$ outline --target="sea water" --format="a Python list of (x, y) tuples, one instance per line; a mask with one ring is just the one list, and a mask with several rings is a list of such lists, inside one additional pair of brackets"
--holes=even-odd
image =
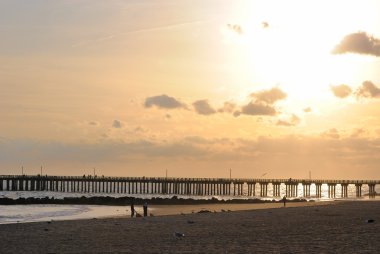
[(45, 221), (68, 220), (82, 219), (99, 218), (108, 217), (127, 216), (129, 214), (129, 207), (125, 206), (111, 206), (89, 205), (31, 205), (0, 205), (0, 224), (17, 223), (34, 222)]
[[(123, 206), (81, 205), (47, 205), (0, 205), (0, 224), (9, 223), (16, 223), (61, 220), (84, 219), (121, 216), (126, 216), (130, 215), (130, 209), (129, 205)], [(171, 198), (176, 195), (178, 198), (193, 199), (207, 199), (214, 198), (222, 200), (235, 199), (253, 199), (258, 198), (266, 200), (270, 200), (274, 199), (272, 196), (273, 190), (270, 183), (268, 186), (268, 197), (262, 198), (257, 196), (253, 197), (247, 197), (248, 190), (244, 188), (242, 196), (196, 196), (180, 195), (134, 194), (104, 193), (72, 193), (62, 192), (40, 191), (0, 191), (0, 198), (9, 198), (13, 199), (34, 197), (35, 198), (44, 198), (46, 197), (58, 199), (62, 199), (65, 197), (91, 197), (100, 196), (105, 197), (107, 196), (116, 198), (125, 196), (150, 199), (154, 197), (165, 198)], [(362, 185), (362, 198), (356, 198), (356, 190), (354, 185), (348, 185), (348, 199), (353, 200), (364, 200), (368, 199), (368, 186)], [(322, 184), (322, 198), (315, 198), (315, 186), (311, 184), (311, 197), (307, 199), (318, 201), (316, 202), (333, 200), (328, 198), (328, 185)], [(338, 184), (336, 187), (336, 199), (340, 199), (341, 195), (341, 189)], [(298, 185), (298, 197), (303, 198), (302, 185)], [(281, 196), (285, 195), (285, 186), (281, 184)], [(260, 186), (256, 185), (255, 194), (260, 193)], [(142, 213), (142, 207), (136, 206), (137, 212)], [(380, 186), (376, 185), (376, 192), (380, 194)]]

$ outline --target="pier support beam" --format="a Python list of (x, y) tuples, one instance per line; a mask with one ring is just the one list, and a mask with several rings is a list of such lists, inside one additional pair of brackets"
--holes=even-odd
[(317, 183), (315, 184), (316, 188), (316, 196), (317, 198), (321, 198), (322, 196), (322, 185), (321, 183)]
[(334, 183), (329, 183), (328, 186), (328, 197), (331, 198), (335, 198), (336, 196), (336, 184)]
[(273, 196), (275, 197), (279, 197), (281, 196), (280, 189), (281, 183), (272, 183), (273, 189)]
[(375, 184), (368, 184), (369, 190), (369, 198), (374, 198), (376, 197)]
[(255, 189), (256, 183), (254, 182), (250, 182), (246, 184), (248, 184), (248, 196), (255, 196)]
[(310, 188), (311, 184), (308, 184), (304, 183), (303, 186), (303, 196), (306, 197), (310, 197)]
[(298, 183), (291, 182), (287, 182), (286, 184), (285, 182), (286, 188), (286, 196), (289, 197), (297, 197), (298, 195)]
[(343, 198), (347, 198), (348, 196), (348, 184), (344, 183), (342, 183), (341, 186), (341, 197)]
[(356, 197), (361, 197), (362, 195), (362, 189), (361, 191), (362, 184), (355, 184), (356, 188)]
[(268, 195), (268, 183), (260, 183), (260, 196), (263, 197), (267, 197)]

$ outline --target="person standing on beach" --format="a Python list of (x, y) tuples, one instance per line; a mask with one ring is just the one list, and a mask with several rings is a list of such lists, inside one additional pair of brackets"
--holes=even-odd
[(131, 207), (131, 217), (134, 217), (135, 213), (134, 204), (134, 200), (135, 199), (131, 198), (131, 203), (130, 201)]
[(286, 206), (286, 200), (287, 202), (286, 197), (285, 195), (282, 200), (284, 205), (285, 208)]
[(148, 205), (146, 201), (143, 205), (144, 217), (147, 217), (148, 215)]

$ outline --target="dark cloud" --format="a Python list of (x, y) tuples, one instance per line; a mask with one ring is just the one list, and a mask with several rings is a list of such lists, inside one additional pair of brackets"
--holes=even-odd
[(207, 115), (211, 115), (216, 113), (217, 111), (209, 104), (208, 100), (198, 100), (199, 101), (195, 101), (193, 104), (195, 110), (198, 114)]
[(364, 32), (356, 32), (358, 33), (353, 33), (346, 36), (343, 39), (333, 50), (332, 53), (335, 54), (354, 53), (372, 55), (376, 56), (380, 56), (380, 40), (375, 38), (374, 37), (369, 35)]
[(159, 108), (169, 109), (182, 108), (186, 108), (185, 104), (184, 104), (176, 99), (167, 95), (163, 94), (163, 95), (149, 97), (145, 99), (144, 107), (149, 108), (155, 106)]
[(264, 22), (261, 23), (263, 28), (265, 28), (263, 29), (269, 28), (269, 23), (264, 21)]
[(253, 99), (251, 102), (246, 105), (241, 107), (241, 110), (237, 110), (232, 114), (236, 117), (242, 114), (249, 115), (253, 115), (272, 116), (278, 113), (273, 104), (274, 104), (278, 101), (286, 98), (287, 94), (282, 91), (281, 89), (277, 88), (273, 88), (269, 90), (264, 90), (250, 94)]
[(280, 89), (276, 87), (269, 90), (265, 90), (254, 93), (251, 94), (252, 97), (256, 99), (256, 101), (261, 103), (262, 102), (269, 104), (274, 104), (276, 101), (284, 99), (287, 97), (287, 94)]
[(122, 123), (118, 120), (114, 120), (112, 126), (114, 128), (119, 128), (117, 129), (122, 128)]
[(367, 81), (363, 82), (361, 87), (356, 91), (356, 95), (359, 97), (374, 98), (380, 97), (380, 88), (379, 88), (374, 84), (370, 81)]
[(293, 114), (290, 118), (291, 119), (285, 120), (277, 120), (279, 121), (275, 124), (279, 126), (284, 126), (289, 127), (294, 126), (299, 124), (301, 120), (300, 119), (300, 118)]
[(345, 98), (349, 96), (352, 92), (352, 89), (347, 85), (343, 84), (339, 85), (337, 85), (335, 86), (331, 85), (330, 88), (334, 95), (339, 98)]
[(250, 102), (250, 103), (246, 105), (241, 108), (241, 111), (236, 111), (234, 112), (234, 116), (239, 116), (240, 114), (251, 115), (263, 115), (272, 116), (277, 114), (275, 108), (269, 105), (259, 104), (261, 103)]
[[(216, 109), (212, 107), (207, 99), (199, 100), (196, 101), (192, 104), (196, 113), (203, 115), (212, 115), (218, 113), (230, 113), (236, 117), (242, 114), (249, 115), (253, 115), (272, 116), (277, 114), (277, 110), (275, 109), (274, 105), (277, 101), (285, 99), (288, 95), (279, 88), (271, 88), (273, 89), (259, 91), (251, 94), (252, 100), (247, 104), (242, 106), (238, 110), (235, 103), (229, 102), (224, 103), (223, 107)], [(154, 106), (161, 108), (171, 109), (176, 108), (187, 108), (186, 104), (179, 101), (172, 97), (165, 95), (160, 95), (146, 98), (144, 106), (148, 108)], [(168, 119), (171, 117), (166, 114), (166, 118)]]
[(100, 124), (98, 122), (92, 121), (87, 123), (90, 125), (93, 126), (97, 126)]
[(235, 32), (240, 35), (244, 33), (244, 32), (241, 26), (237, 24), (227, 24), (228, 29), (230, 29), (230, 30)]
[(306, 107), (308, 108), (304, 108), (303, 110), (305, 113), (309, 113), (313, 111), (312, 110), (311, 107)]

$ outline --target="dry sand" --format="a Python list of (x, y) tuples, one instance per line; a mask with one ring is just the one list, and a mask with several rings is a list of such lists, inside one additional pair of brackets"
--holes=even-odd
[[(380, 253), (380, 201), (360, 201), (353, 202), (316, 203), (312, 205), (297, 207), (260, 209), (245, 211), (198, 213), (182, 215), (158, 216), (143, 218), (116, 218), (70, 221), (62, 221), (0, 225), (0, 253)], [(221, 207), (201, 205), (205, 208), (217, 210)], [(175, 232), (185, 233), (184, 237), (173, 236)], [(233, 210), (233, 205), (227, 205), (224, 210)], [(374, 223), (368, 223), (367, 219), (373, 219)], [(191, 211), (201, 208), (192, 206)], [(185, 208), (181, 207), (178, 211)]]

